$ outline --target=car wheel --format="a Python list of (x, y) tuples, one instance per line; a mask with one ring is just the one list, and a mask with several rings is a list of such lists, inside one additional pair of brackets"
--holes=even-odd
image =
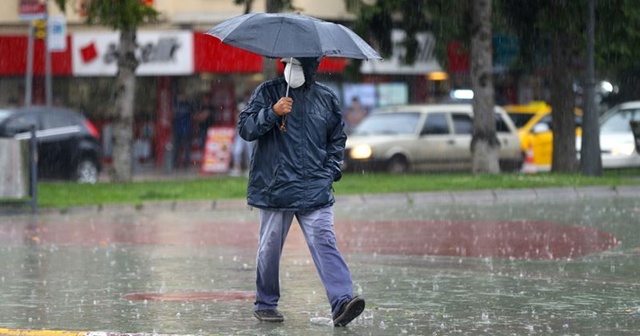
[(409, 164), (407, 160), (404, 156), (400, 155), (396, 155), (392, 157), (387, 166), (387, 170), (389, 173), (396, 174), (403, 174), (408, 172), (409, 168)]
[(97, 164), (93, 161), (89, 159), (82, 159), (78, 164), (75, 171), (75, 180), (80, 183), (84, 183), (95, 184), (98, 180), (98, 169)]

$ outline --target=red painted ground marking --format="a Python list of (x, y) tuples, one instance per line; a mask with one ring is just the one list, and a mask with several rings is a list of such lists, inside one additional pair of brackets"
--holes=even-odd
[(338, 229), (338, 240), (342, 239), (346, 250), (353, 252), (374, 252), (383, 254), (430, 255), (468, 257), (489, 257), (545, 260), (569, 259), (582, 257), (589, 254), (605, 251), (614, 247), (620, 243), (612, 234), (592, 228), (539, 221), (448, 221), (375, 221), (351, 225)]
[[(347, 222), (336, 218), (335, 228), (339, 245), (344, 252), (362, 252), (386, 254), (430, 255), (466, 257), (487, 257), (548, 260), (578, 258), (590, 254), (605, 251), (618, 245), (619, 241), (612, 234), (588, 227), (541, 221), (406, 220), (368, 221)], [(12, 243), (33, 244), (67, 244), (85, 246), (102, 246), (114, 244), (185, 246), (230, 246), (256, 249), (258, 239), (258, 222), (195, 222), (169, 224), (152, 222), (136, 223), (104, 223), (97, 221), (93, 223), (62, 223), (58, 225), (3, 225), (0, 229), (0, 244)], [(288, 249), (307, 249), (306, 244), (298, 226), (294, 224), (284, 247)]]
[(217, 292), (193, 292), (171, 293), (136, 293), (128, 294), (123, 296), (124, 300), (139, 301), (145, 300), (150, 301), (178, 302), (193, 301), (210, 301), (214, 302), (223, 301), (250, 301), (255, 299), (255, 292), (233, 291), (219, 291)]

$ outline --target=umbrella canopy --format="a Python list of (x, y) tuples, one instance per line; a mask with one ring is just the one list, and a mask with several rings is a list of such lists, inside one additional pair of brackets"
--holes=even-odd
[(252, 13), (242, 15), (226, 20), (212, 28), (206, 33), (219, 39), (224, 43), (270, 58), (297, 57), (319, 57), (323, 56), (362, 59), (382, 59), (379, 54), (354, 32), (342, 25), (325, 21), (301, 14), (285, 13)]

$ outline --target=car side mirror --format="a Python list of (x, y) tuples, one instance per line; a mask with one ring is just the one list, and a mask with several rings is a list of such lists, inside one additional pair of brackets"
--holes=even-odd
[(548, 124), (544, 123), (539, 123), (535, 125), (534, 126), (532, 129), (532, 133), (539, 134), (537, 133), (542, 133), (550, 131), (550, 128)]

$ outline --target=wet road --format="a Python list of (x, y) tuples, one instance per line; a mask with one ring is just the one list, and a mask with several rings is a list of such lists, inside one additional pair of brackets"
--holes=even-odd
[(346, 328), (332, 328), (327, 300), (299, 229), (293, 225), (282, 261), (282, 298), (280, 308), (287, 320), (282, 324), (259, 323), (251, 314), (258, 226), (257, 212), (246, 209), (241, 202), (159, 203), (144, 205), (141, 210), (130, 206), (70, 209), (64, 213), (46, 210), (38, 216), (0, 216), (0, 335), (28, 335), (27, 328), (34, 336), (55, 335), (68, 331), (103, 336), (100, 332), (193, 335), (541, 335), (636, 335), (640, 324), (640, 189), (630, 187), (614, 191), (604, 188), (503, 191), (341, 197), (336, 206), (336, 229), (340, 246), (352, 270), (357, 293), (367, 299), (366, 313)]

